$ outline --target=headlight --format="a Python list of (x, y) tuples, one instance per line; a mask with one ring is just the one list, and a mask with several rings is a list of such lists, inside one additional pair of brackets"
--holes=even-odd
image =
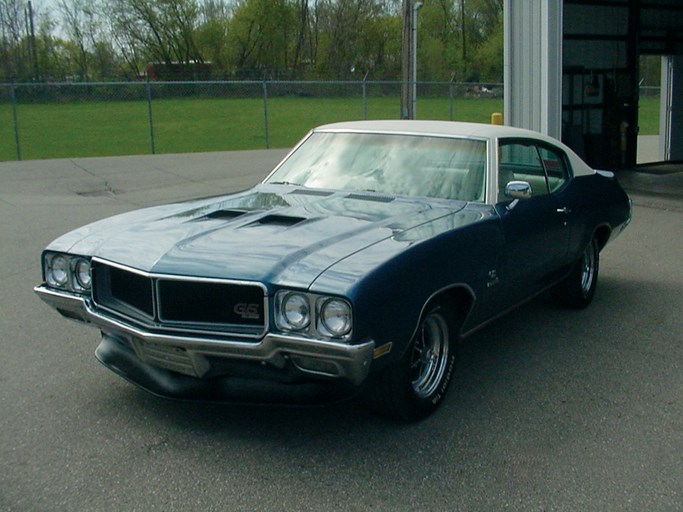
[(302, 291), (282, 290), (275, 294), (274, 302), (275, 310), (275, 323), (278, 330), (288, 332), (294, 332), (299, 336), (315, 339), (338, 341), (346, 341), (350, 339), (353, 328), (352, 304), (344, 298), (321, 295)]
[(320, 321), (322, 325), (332, 336), (341, 337), (349, 333), (351, 329), (352, 324), (351, 307), (348, 302), (340, 299), (332, 298), (324, 301), (320, 308)]
[(298, 330), (305, 329), (310, 323), (310, 307), (308, 299), (305, 295), (298, 293), (290, 293), (283, 298), (281, 313), (286, 323), (291, 329)]
[(46, 262), (46, 281), (49, 286), (56, 287), (64, 287), (67, 285), (69, 278), (69, 263), (66, 257), (62, 255), (52, 255), (51, 257), (47, 257)]
[(74, 260), (73, 267), (74, 287), (84, 290), (90, 289), (91, 285), (91, 265), (89, 261), (83, 258), (78, 258)]
[(45, 282), (49, 287), (56, 288), (78, 293), (88, 292), (92, 286), (91, 269), (91, 264), (89, 259), (81, 256), (75, 256), (64, 253), (56, 253), (46, 252), (43, 259)]

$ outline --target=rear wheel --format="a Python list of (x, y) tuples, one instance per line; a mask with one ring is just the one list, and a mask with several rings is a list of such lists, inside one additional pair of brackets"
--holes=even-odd
[(386, 369), (372, 380), (366, 397), (371, 406), (381, 414), (397, 419), (406, 420), (416, 420), (431, 414), (443, 399), (452, 378), (456, 357), (457, 323), (452, 311), (442, 303), (429, 309), (423, 316), (416, 332), (405, 354), (396, 364)]
[(553, 290), (556, 300), (565, 307), (580, 309), (587, 307), (593, 299), (597, 285), (599, 266), (599, 248), (597, 239), (593, 238), (584, 251), (582, 255), (575, 264), (570, 274), (561, 282)]

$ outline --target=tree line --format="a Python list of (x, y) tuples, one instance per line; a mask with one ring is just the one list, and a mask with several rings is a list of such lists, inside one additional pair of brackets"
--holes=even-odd
[[(84, 81), (158, 79), (190, 79), (375, 80), (401, 80), (402, 0), (32, 0), (0, 0), (0, 82)], [(502, 82), (503, 75), (503, 0), (424, 0), (418, 15), (418, 80)]]

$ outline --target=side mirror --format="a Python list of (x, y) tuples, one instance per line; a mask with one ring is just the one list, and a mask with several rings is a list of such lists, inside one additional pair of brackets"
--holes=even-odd
[(529, 182), (523, 181), (511, 181), (506, 185), (505, 192), (505, 196), (513, 199), (520, 200), (524, 200), (528, 199), (532, 197), (532, 188)]

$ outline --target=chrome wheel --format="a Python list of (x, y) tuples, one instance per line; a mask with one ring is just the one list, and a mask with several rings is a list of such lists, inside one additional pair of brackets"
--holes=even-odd
[(593, 242), (587, 246), (582, 257), (581, 264), (580, 283), (581, 293), (583, 297), (587, 297), (591, 292), (593, 288), (593, 284), (596, 274), (596, 251), (594, 242)]
[(433, 412), (443, 400), (453, 376), (456, 359), (458, 334), (460, 325), (453, 302), (445, 300), (430, 305), (421, 318), (408, 346), (400, 359), (372, 377), (369, 382), (365, 399), (376, 411), (393, 418), (408, 421), (414, 421), (425, 417)]
[(599, 267), (599, 244), (597, 239), (593, 238), (578, 259), (567, 277), (556, 286), (553, 291), (554, 297), (560, 304), (573, 309), (579, 309), (587, 307), (592, 300), (597, 286)]
[(432, 311), (423, 321), (414, 341), (410, 366), (411, 385), (418, 398), (427, 398), (434, 394), (441, 384), (448, 365), (449, 341), (449, 330), (448, 323), (439, 311)]

